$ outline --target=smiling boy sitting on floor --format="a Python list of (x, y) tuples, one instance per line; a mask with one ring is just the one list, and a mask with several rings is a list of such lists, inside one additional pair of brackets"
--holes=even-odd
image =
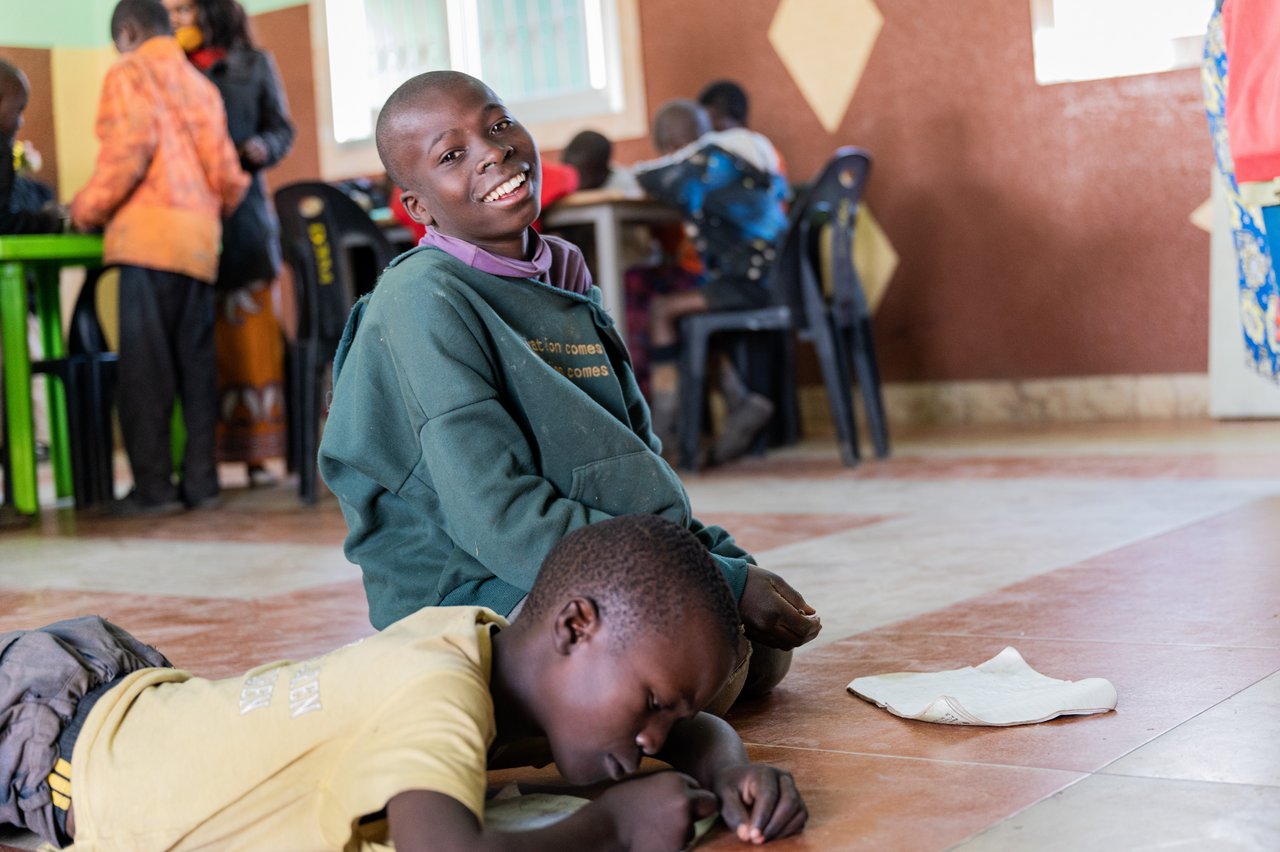
[(698, 522), (679, 477), (662, 458), (624, 346), (576, 247), (530, 228), (539, 211), (541, 160), (534, 140), (499, 97), (478, 79), (457, 72), (435, 71), (411, 78), (392, 94), (377, 119), (378, 151), (411, 216), (428, 227), (419, 247), (398, 257), (351, 313), (334, 362), (333, 397), (320, 447), (319, 466), (349, 525), (344, 552), (362, 569), (372, 624), (380, 628), (424, 606), (481, 605), (514, 619), (549, 549), (568, 532), (624, 514), (656, 514), (690, 529), (719, 566), (736, 600), (753, 652), (716, 706), (722, 712), (736, 696), (766, 692), (786, 674), (791, 649), (816, 637), (821, 625), (813, 609), (783, 578), (763, 568), (723, 529)]

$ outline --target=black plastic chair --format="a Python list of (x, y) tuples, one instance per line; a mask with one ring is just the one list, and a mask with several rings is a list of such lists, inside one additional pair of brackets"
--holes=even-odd
[(99, 269), (89, 272), (74, 306), (68, 331), (67, 356), (32, 363), (32, 372), (54, 375), (61, 381), (66, 399), (72, 459), (73, 494), (76, 508), (83, 508), (114, 499), (114, 434), (111, 414), (114, 402), (118, 355), (110, 350), (98, 320), (96, 298)]
[(373, 288), (379, 276), (396, 254), (380, 229), (358, 205), (336, 187), (320, 182), (294, 183), (278, 189), (273, 197), (280, 222), (284, 255), (293, 272), (297, 314), (296, 338), (286, 346), (287, 378), (288, 468), (299, 473), (299, 496), (306, 504), (315, 502), (317, 485), (317, 459), (322, 409), (322, 390), (348, 314), (356, 299)]
[[(787, 231), (781, 238), (767, 284), (773, 297), (771, 306), (755, 310), (714, 312), (688, 315), (680, 321), (680, 372), (679, 461), (682, 468), (697, 469), (698, 447), (702, 431), (708, 349), (714, 335), (735, 335), (739, 354), (746, 345), (741, 337), (770, 331), (774, 350), (775, 404), (781, 403), (782, 435), (793, 440), (798, 431), (795, 401), (794, 360), (790, 343), (791, 333), (815, 346), (838, 436), (842, 462), (854, 466), (860, 458), (851, 384), (856, 375), (876, 455), (882, 458), (890, 454), (889, 437), (871, 328), (869, 307), (851, 256), (857, 209), (872, 165), (869, 153), (854, 147), (840, 148), (805, 191), (793, 202)], [(824, 229), (830, 230), (830, 250), (824, 261), (821, 244)], [(824, 293), (823, 281), (830, 283), (830, 293)], [(769, 394), (769, 389), (756, 386), (752, 389)]]

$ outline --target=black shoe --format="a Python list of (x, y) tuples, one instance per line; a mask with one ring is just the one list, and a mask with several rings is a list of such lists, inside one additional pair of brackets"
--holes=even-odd
[(217, 510), (223, 508), (225, 504), (224, 498), (219, 494), (214, 494), (207, 497), (185, 503), (188, 509), (195, 510)]
[(102, 513), (108, 517), (118, 518), (139, 517), (159, 517), (177, 514), (186, 510), (186, 505), (181, 501), (177, 499), (162, 500), (157, 502), (145, 501), (137, 497), (136, 492), (131, 492), (126, 497), (115, 500), (103, 507)]
[(39, 516), (35, 514), (28, 515), (19, 512), (8, 504), (0, 504), (0, 530), (38, 526)]
[(762, 430), (767, 426), (774, 412), (774, 406), (766, 397), (753, 393), (746, 397), (738, 406), (727, 413), (723, 429), (712, 450), (711, 457), (712, 464), (723, 464), (736, 459), (746, 453)]

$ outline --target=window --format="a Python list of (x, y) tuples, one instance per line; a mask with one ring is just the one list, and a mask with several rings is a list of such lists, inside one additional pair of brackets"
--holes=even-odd
[(509, 104), (517, 117), (531, 129), (542, 148), (562, 147), (577, 130), (590, 126), (615, 138), (642, 136), (646, 131), (635, 0), (312, 0), (313, 40), (324, 49), (317, 49), (317, 103), (321, 127), (321, 166), (326, 179), (382, 170), (371, 143), (378, 110), (399, 83), (422, 71), (453, 68), (483, 79)]
[(1031, 0), (1036, 81), (1041, 84), (1088, 80), (1160, 72), (1199, 65), (1207, 24), (1214, 7), (1214, 0)]

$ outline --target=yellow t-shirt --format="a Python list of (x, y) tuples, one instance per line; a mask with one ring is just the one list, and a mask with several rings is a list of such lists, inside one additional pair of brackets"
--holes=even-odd
[(496, 731), (489, 687), (492, 627), (507, 623), (486, 608), (426, 608), (361, 641), (304, 663), (278, 662), (256, 668), (239, 677), (213, 682), (173, 669), (145, 669), (130, 676), (96, 703), (75, 745), (72, 766), (77, 849), (346, 849), (375, 849), (388, 842), (384, 819), (358, 827), (361, 817), (378, 812), (400, 791), (427, 790), (450, 795), (483, 819), (486, 755)]

